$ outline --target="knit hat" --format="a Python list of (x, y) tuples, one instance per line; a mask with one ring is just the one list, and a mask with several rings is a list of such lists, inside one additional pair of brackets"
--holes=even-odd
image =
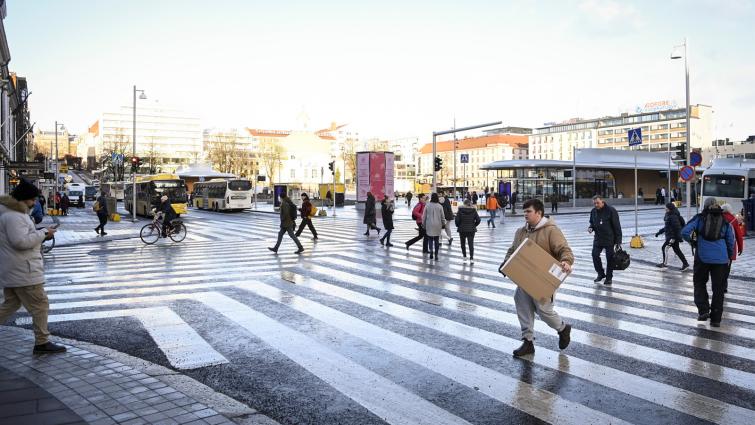
[(715, 205), (717, 205), (717, 199), (714, 197), (707, 197), (704, 202), (703, 209), (707, 209)]
[(673, 211), (677, 209), (675, 204), (672, 202), (670, 202), (665, 205), (668, 210)]
[(40, 195), (40, 191), (36, 186), (22, 178), (20, 182), (12, 192), (11, 195), (15, 200), (22, 201), (36, 199)]

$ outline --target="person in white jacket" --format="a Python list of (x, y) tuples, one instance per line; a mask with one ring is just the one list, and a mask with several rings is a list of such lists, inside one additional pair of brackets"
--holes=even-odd
[(428, 240), (428, 249), (430, 253), (430, 259), (437, 259), (439, 250), (440, 240), (440, 236), (447, 223), (444, 212), (443, 207), (439, 202), (439, 197), (437, 193), (432, 193), (430, 202), (426, 206), (423, 213), (423, 224)]
[(10, 195), (0, 197), (0, 273), (3, 289), (4, 301), (0, 308), (0, 324), (2, 324), (23, 305), (32, 317), (33, 330), (35, 335), (35, 344), (33, 352), (38, 354), (66, 352), (66, 347), (49, 342), (48, 320), (49, 302), (43, 286), (45, 282), (43, 263), (40, 247), (43, 241), (52, 237), (56, 230), (52, 227), (38, 231), (28, 213), (39, 195), (39, 189), (23, 179)]

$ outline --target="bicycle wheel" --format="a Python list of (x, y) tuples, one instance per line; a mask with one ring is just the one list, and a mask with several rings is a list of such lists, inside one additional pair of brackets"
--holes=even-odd
[(186, 236), (187, 233), (186, 228), (183, 223), (182, 223), (175, 225), (169, 235), (170, 238), (175, 242), (180, 242), (184, 240)]
[(148, 224), (143, 226), (140, 232), (140, 237), (142, 241), (146, 244), (152, 244), (156, 243), (159, 239), (160, 235), (160, 229), (153, 224)]
[(41, 246), (41, 250), (43, 254), (49, 253), (54, 247), (55, 245), (55, 239), (53, 235), (52, 239), (43, 241), (42, 245)]

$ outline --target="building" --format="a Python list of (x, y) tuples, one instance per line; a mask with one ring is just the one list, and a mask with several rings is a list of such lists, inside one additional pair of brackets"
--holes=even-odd
[[(480, 167), (493, 161), (527, 159), (528, 155), (528, 136), (524, 134), (497, 133), (490, 135), (463, 138), (456, 141), (456, 187), (465, 188), (469, 190), (483, 190), (487, 187), (491, 187), (493, 182), (489, 180), (490, 173)], [(436, 142), (436, 151), (442, 162), (442, 168), (436, 175), (438, 187), (454, 187), (454, 140)], [(432, 142), (422, 146), (420, 150), (417, 171), (418, 184), (422, 185), (421, 190), (426, 191), (431, 184), (434, 165)], [(462, 155), (466, 155), (468, 162), (462, 163)]]
[(419, 157), (419, 139), (415, 137), (401, 138), (388, 141), (388, 151), (394, 152), (394, 190), (402, 194), (411, 191), (415, 191), (415, 185), (417, 177), (417, 161)]
[(53, 158), (56, 154), (56, 138), (57, 140), (57, 158), (63, 158), (68, 155), (74, 156), (78, 156), (78, 139), (74, 136), (69, 134), (67, 129), (64, 127), (57, 132), (57, 138), (54, 130), (47, 130), (35, 129), (33, 136), (33, 143), (35, 152), (42, 155), (46, 158)]
[[(643, 140), (641, 149), (653, 152), (670, 150), (678, 156), (684, 155), (683, 147), (686, 140), (686, 117), (684, 108), (676, 108), (674, 103), (666, 101), (648, 103), (634, 114), (624, 113), (619, 116), (588, 119), (575, 118), (558, 124), (548, 123), (542, 127), (534, 129), (529, 138), (529, 159), (572, 160), (573, 149), (594, 148), (629, 149), (627, 134), (632, 128), (641, 128)], [(705, 105), (690, 105), (691, 145), (694, 150), (709, 147), (712, 141), (712, 107)]]
[(712, 163), (713, 159), (720, 158), (736, 158), (755, 159), (755, 135), (751, 135), (747, 139), (742, 141), (718, 140), (714, 140), (712, 146), (701, 149), (703, 159), (702, 166), (707, 167)]
[[(138, 99), (136, 107), (136, 155), (142, 159), (143, 166), (156, 169), (157, 172), (173, 172), (179, 167), (198, 162), (204, 157), (203, 134), (198, 116), (151, 101)], [(113, 153), (131, 157), (133, 150), (132, 138), (133, 132), (133, 106), (124, 106), (115, 111), (102, 113), (89, 130), (92, 146), (86, 146), (86, 158), (92, 158), (90, 147), (94, 147), (94, 155), (100, 167), (109, 161)]]
[(261, 161), (258, 144), (247, 129), (213, 129), (204, 129), (203, 136), (203, 143), (204, 159), (215, 169), (223, 173), (228, 173), (238, 176), (254, 179), (261, 172)]

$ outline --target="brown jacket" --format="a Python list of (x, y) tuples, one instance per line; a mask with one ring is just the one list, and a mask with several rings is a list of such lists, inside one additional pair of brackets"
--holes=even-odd
[(513, 242), (506, 255), (504, 262), (505, 263), (526, 237), (530, 239), (537, 244), (560, 262), (564, 261), (571, 265), (574, 263), (574, 255), (564, 235), (551, 218), (544, 217), (538, 225), (533, 229), (526, 225), (516, 231)]

